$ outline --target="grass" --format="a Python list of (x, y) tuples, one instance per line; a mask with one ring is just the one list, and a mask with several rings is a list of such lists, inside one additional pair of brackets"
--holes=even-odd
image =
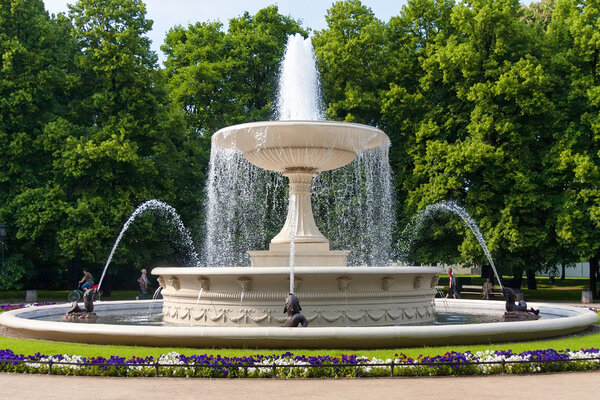
[[(38, 302), (67, 302), (68, 294), (72, 291), (68, 290), (38, 290)], [(26, 290), (11, 290), (7, 291), (0, 291), (0, 303), (24, 303), (26, 296)], [(103, 297), (107, 300), (132, 300), (139, 294), (139, 290), (112, 290), (110, 297)]]
[[(538, 289), (534, 290), (526, 289), (527, 281), (524, 276), (522, 284), (525, 299), (528, 301), (548, 301), (571, 302), (581, 302), (582, 291), (589, 289), (589, 278), (567, 278), (563, 280), (556, 278), (552, 280), (548, 277), (536, 277)], [(457, 279), (464, 278), (470, 279), (469, 285), (482, 285), (485, 280), (479, 276), (467, 275), (456, 275)], [(448, 276), (441, 276), (438, 284), (444, 286), (443, 292), (446, 293), (448, 285)], [(480, 294), (475, 294), (467, 293), (462, 296), (466, 298), (480, 298)], [(493, 282), (497, 285), (496, 281)]]
[[(242, 349), (155, 347), (133, 346), (94, 345), (0, 337), (0, 349), (9, 349), (16, 353), (27, 355), (39, 353), (47, 355), (62, 354), (69, 354), (90, 357), (95, 357), (99, 356), (107, 358), (113, 355), (117, 355), (127, 358), (134, 357), (157, 356), (171, 352), (175, 352), (187, 355), (200, 354), (208, 354), (232, 357), (239, 357), (260, 354), (282, 354), (287, 350), (275, 349)], [(511, 350), (518, 353), (529, 350), (551, 349), (560, 350), (569, 349), (573, 350), (586, 349), (600, 346), (600, 333), (593, 334), (555, 339), (525, 342), (494, 344), (405, 348), (368, 350), (356, 349), (340, 349), (328, 350), (298, 349), (290, 351), (298, 355), (329, 355), (338, 357), (345, 354), (354, 354), (371, 358), (376, 357), (382, 359), (393, 358), (395, 354), (403, 353), (410, 357), (416, 358), (420, 355), (429, 356), (436, 356), (453, 351), (457, 352), (495, 350)]]

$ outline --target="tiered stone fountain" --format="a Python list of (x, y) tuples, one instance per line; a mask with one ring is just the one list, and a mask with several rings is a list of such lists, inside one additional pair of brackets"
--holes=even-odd
[(441, 267), (346, 267), (347, 250), (329, 250), (329, 242), (318, 230), (313, 217), (310, 191), (312, 178), (320, 172), (341, 167), (355, 159), (356, 152), (387, 144), (389, 139), (381, 130), (365, 125), (322, 121), (270, 121), (238, 125), (225, 128), (212, 135), (213, 145), (241, 151), (249, 162), (259, 167), (282, 173), (290, 182), (289, 197), (295, 196), (296, 201), (290, 204), (286, 221), (281, 232), (272, 239), (268, 251), (249, 251), (252, 267), (186, 268), (156, 268), (151, 272), (158, 276), (163, 289), (163, 319), (171, 323), (216, 326), (280, 326), (287, 318), (282, 312), (290, 277), (290, 238), (294, 238), (294, 292), (302, 301), (303, 312), (312, 326), (370, 326), (403, 324), (432, 321), (434, 317), (433, 298)]
[(212, 136), (213, 149), (219, 147), (241, 152), (250, 163), (260, 168), (279, 173), (288, 178), (290, 200), (287, 217), (282, 229), (270, 242), (268, 251), (249, 250), (251, 267), (185, 268), (155, 268), (152, 273), (159, 276), (163, 298), (163, 320), (176, 324), (190, 324), (206, 326), (281, 326), (287, 317), (283, 312), (283, 303), (289, 292), (294, 292), (301, 300), (304, 314), (312, 326), (377, 326), (425, 322), (434, 320), (434, 298), (438, 275), (443, 269), (435, 267), (387, 267), (347, 266), (348, 250), (331, 250), (328, 239), (317, 228), (311, 207), (311, 182), (320, 172), (340, 168), (352, 162), (361, 151), (389, 145), (389, 138), (380, 129), (358, 124), (323, 121), (319, 110), (318, 77), (311, 42), (298, 35), (289, 38), (280, 80), (279, 116), (285, 120), (249, 123), (223, 128)]

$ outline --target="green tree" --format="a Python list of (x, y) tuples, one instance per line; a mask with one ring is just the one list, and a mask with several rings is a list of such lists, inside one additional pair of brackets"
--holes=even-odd
[(321, 83), (324, 99), (327, 106), (326, 113), (329, 119), (377, 125), (380, 119), (380, 96), (387, 87), (386, 73), (387, 58), (384, 49), (385, 39), (385, 25), (375, 17), (373, 11), (358, 0), (348, 0), (335, 2), (326, 14), (327, 28), (315, 34), (312, 40), (318, 61), (318, 66), (321, 76)]
[(531, 3), (528, 7), (523, 7), (523, 11), (521, 19), (525, 22), (532, 25), (538, 34), (545, 34), (552, 19), (552, 15), (555, 9), (556, 4), (556, 0), (540, 0), (542, 1)]
[[(237, 123), (272, 119), (275, 110), (273, 105), (276, 97), (278, 71), (288, 36), (296, 33), (307, 34), (296, 20), (279, 14), (277, 6), (270, 6), (257, 12), (254, 16), (247, 14), (230, 20), (228, 30), (224, 32), (221, 22), (197, 23), (185, 27), (177, 26), (170, 30), (162, 47), (167, 56), (165, 68), (171, 102), (184, 114), (189, 147), (194, 153), (194, 167), (197, 172), (189, 171), (190, 176), (196, 176), (196, 182), (203, 187), (205, 182), (204, 171), (208, 169), (211, 136), (220, 128)], [(202, 207), (198, 206), (198, 215), (203, 219)], [(197, 194), (198, 200), (205, 197)]]
[[(381, 97), (381, 126), (391, 139), (390, 160), (395, 176), (398, 199), (397, 212), (401, 227), (406, 226), (415, 213), (414, 206), (406, 209), (408, 192), (414, 187), (413, 180), (414, 161), (411, 152), (414, 147), (414, 139), (427, 104), (421, 85), (421, 79), (426, 75), (422, 63), (431, 47), (438, 41), (442, 41), (454, 30), (450, 22), (450, 16), (454, 3), (450, 1), (426, 0), (410, 0), (402, 8), (399, 16), (392, 17), (387, 25), (385, 50), (387, 54), (389, 87)], [(456, 254), (457, 243), (448, 239), (446, 235), (436, 239), (436, 256), (428, 256), (422, 255), (422, 259), (451, 262)], [(444, 98), (444, 87), (440, 85), (435, 92), (429, 91), (430, 96), (434, 94), (439, 99)], [(427, 236), (427, 242), (431, 243), (433, 233), (423, 232), (423, 237)], [(412, 249), (426, 249), (416, 242)]]
[[(57, 235), (63, 259), (68, 260), (72, 275), (84, 264), (102, 265), (110, 252), (111, 246), (128, 215), (142, 202), (154, 198), (164, 200), (177, 207), (179, 181), (181, 177), (178, 165), (189, 160), (182, 148), (185, 141), (178, 113), (169, 106), (162, 76), (156, 65), (157, 57), (150, 49), (150, 41), (146, 35), (153, 23), (145, 17), (145, 7), (141, 0), (81, 0), (69, 8), (74, 27), (73, 34), (80, 50), (74, 60), (78, 75), (78, 81), (72, 92), (71, 116), (51, 125), (45, 132), (45, 147), (55, 156), (52, 163), (54, 178), (47, 185), (49, 193), (55, 193), (63, 205), (62, 218)], [(148, 263), (151, 252), (156, 257), (166, 256), (173, 249), (158, 245), (165, 230), (162, 223), (153, 223), (151, 218), (136, 224), (127, 240), (138, 241), (137, 246), (121, 246), (115, 261), (117, 265), (127, 264), (129, 269)]]
[(278, 68), (289, 35), (300, 33), (307, 35), (298, 22), (279, 13), (277, 6), (270, 6), (257, 12), (254, 16), (247, 14), (230, 20), (227, 33), (223, 32), (223, 25), (218, 22), (192, 24), (186, 28), (178, 26), (169, 31), (162, 49), (167, 55), (165, 66), (172, 101), (185, 112), (186, 121), (190, 130), (203, 139), (207, 151), (209, 137), (218, 129), (232, 124), (269, 119), (274, 114), (273, 102), (276, 97)]
[[(417, 93), (422, 115), (415, 114), (416, 125), (410, 127), (409, 132), (415, 132), (408, 152), (415, 164), (405, 212), (414, 212), (440, 200), (455, 200), (464, 205), (479, 223), (488, 241), (490, 249), (505, 273), (511, 271), (520, 277), (522, 270), (543, 268), (555, 259), (547, 250), (550, 239), (546, 227), (551, 214), (551, 203), (546, 197), (546, 182), (541, 160), (550, 147), (554, 107), (548, 96), (552, 85), (539, 59), (540, 45), (531, 26), (521, 20), (521, 7), (516, 0), (473, 0), (453, 6), (448, 34), (439, 34), (427, 45), (421, 63), (424, 73)], [(463, 236), (460, 246), (461, 260), (479, 264), (485, 262), (476, 240), (456, 220), (439, 229), (446, 232), (460, 232)], [(394, 100), (406, 98), (398, 88), (391, 88), (386, 113), (394, 113)]]
[(554, 172), (554, 187), (560, 195), (559, 201), (555, 203), (557, 218), (556, 234), (564, 245), (576, 250), (579, 256), (590, 261), (590, 288), (597, 299), (598, 260), (600, 256), (600, 93), (600, 32), (597, 27), (600, 22), (600, 3), (595, 1), (558, 0), (548, 29), (550, 42), (549, 48), (553, 55), (548, 58), (555, 74), (562, 84), (557, 100), (563, 113), (560, 127), (555, 132), (555, 143), (548, 162)]
[(45, 146), (44, 134), (49, 127), (68, 114), (69, 98), (67, 94), (75, 77), (72, 66), (72, 57), (75, 46), (70, 34), (70, 24), (64, 16), (50, 18), (41, 0), (1, 0), (0, 6), (0, 220), (9, 224), (8, 251), (13, 260), (11, 273), (24, 276), (19, 285), (28, 284), (27, 276), (32, 276), (32, 265), (36, 265), (39, 277), (49, 276), (50, 268), (59, 250), (55, 238), (61, 205), (52, 189), (44, 187), (52, 177), (51, 169), (53, 154)]

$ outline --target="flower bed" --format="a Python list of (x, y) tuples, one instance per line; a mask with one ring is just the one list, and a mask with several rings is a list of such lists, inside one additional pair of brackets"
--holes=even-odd
[(469, 352), (463, 353), (452, 352), (439, 356), (413, 359), (398, 353), (393, 359), (382, 360), (349, 355), (340, 357), (322, 356), (314, 357), (296, 356), (290, 352), (279, 355), (259, 355), (235, 358), (207, 355), (186, 356), (176, 353), (168, 353), (156, 358), (151, 357), (126, 359), (115, 355), (107, 359), (99, 357), (86, 358), (74, 355), (62, 355), (46, 356), (38, 353), (30, 356), (18, 355), (9, 350), (0, 350), (0, 372), (45, 373), (68, 375), (111, 376), (159, 376), (229, 378), (294, 378), (410, 376), (459, 375), (483, 375), (503, 373), (511, 374), (545, 372), (595, 370), (600, 369), (600, 350), (593, 348), (576, 351), (558, 351), (551, 349), (525, 352), (518, 354), (508, 351), (489, 351), (473, 353)]
[(0, 310), (3, 311), (8, 311), (12, 310), (17, 309), (34, 306), (53, 305), (57, 303), (51, 302), (36, 302), (38, 303), (34, 303), (6, 304), (0, 304)]

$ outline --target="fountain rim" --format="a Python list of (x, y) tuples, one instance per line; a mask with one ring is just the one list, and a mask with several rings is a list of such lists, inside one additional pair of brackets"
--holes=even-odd
[[(323, 120), (279, 120), (275, 121), (257, 121), (227, 126), (220, 129), (212, 135), (211, 142), (222, 148), (236, 149), (235, 143), (225, 143), (226, 135), (235, 135), (239, 132), (246, 132), (249, 130), (255, 130), (267, 128), (324, 128), (328, 130), (350, 129), (353, 131), (369, 132), (375, 134), (375, 143), (365, 147), (366, 149), (378, 147), (385, 144), (390, 145), (390, 138), (380, 129), (375, 127), (359, 123)], [(371, 138), (369, 142), (374, 141)]]
[[(598, 314), (584, 308), (557, 304), (529, 303), (543, 312), (553, 312), (564, 317), (532, 321), (502, 322), (456, 325), (349, 327), (318, 327), (298, 328), (276, 327), (213, 327), (191, 326), (161, 326), (92, 324), (46, 321), (25, 318), (26, 314), (41, 316), (45, 313), (68, 310), (70, 304), (32, 307), (9, 311), (0, 315), (0, 324), (27, 336), (38, 338), (74, 342), (105, 344), (124, 344), (135, 345), (212, 347), (217, 346), (229, 347), (286, 348), (380, 348), (404, 346), (440, 345), (488, 343), (491, 339), (494, 343), (521, 340), (528, 340), (559, 336), (583, 330), (598, 321)], [(478, 310), (485, 309), (503, 313), (504, 301), (476, 300), (436, 299), (436, 308), (448, 303), (454, 312), (464, 309)], [(148, 307), (149, 301), (121, 301), (96, 303), (97, 310), (101, 312), (103, 308), (118, 310)]]
[[(385, 266), (381, 267), (365, 266), (344, 266), (340, 267), (334, 266), (295, 266), (294, 270), (296, 274), (312, 274), (316, 275), (325, 274), (350, 274), (355, 275), (367, 274), (371, 275), (376, 274), (416, 274), (437, 272), (438, 274), (444, 272), (443, 267), (434, 267), (436, 266), (422, 267), (407, 266), (405, 267)], [(151, 275), (204, 275), (208, 274), (213, 275), (234, 275), (241, 274), (264, 275), (289, 275), (289, 266), (273, 267), (257, 267), (242, 266), (238, 267), (157, 267), (151, 270)]]
[(256, 121), (226, 126), (218, 130), (213, 136), (221, 131), (233, 129), (242, 129), (255, 128), (267, 126), (327, 126), (334, 127), (338, 126), (347, 128), (348, 127), (363, 130), (368, 130), (379, 133), (385, 134), (381, 129), (369, 125), (352, 122), (325, 120), (268, 120), (266, 121)]

